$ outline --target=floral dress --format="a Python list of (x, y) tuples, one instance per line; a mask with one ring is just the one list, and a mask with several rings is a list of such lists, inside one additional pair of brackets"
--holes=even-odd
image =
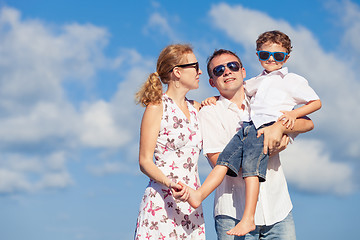
[[(190, 112), (190, 120), (188, 120), (184, 114), (171, 98), (164, 94), (162, 98), (163, 108), (163, 113), (160, 130), (157, 141), (154, 154), (156, 166), (169, 178), (175, 182), (182, 182), (195, 189), (201, 186), (198, 173), (198, 159), (200, 151), (202, 147), (202, 141), (197, 113), (197, 111), (187, 99), (188, 108)], [(205, 231), (203, 211), (201, 206), (196, 209), (192, 208), (188, 203), (173, 198), (171, 190), (151, 179), (141, 201), (135, 234), (135, 240), (166, 240), (170, 239), (187, 240), (193, 239), (200, 240), (205, 240)]]

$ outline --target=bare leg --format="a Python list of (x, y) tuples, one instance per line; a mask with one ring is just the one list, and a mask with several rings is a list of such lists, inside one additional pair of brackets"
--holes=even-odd
[(259, 191), (259, 180), (257, 176), (252, 176), (248, 177), (244, 177), (246, 190), (245, 195), (245, 207), (243, 216), (240, 222), (232, 229), (227, 232), (227, 234), (232, 235), (242, 236), (247, 234), (249, 232), (254, 230), (255, 228), (254, 218), (256, 207)]
[(189, 190), (190, 190), (190, 196), (188, 200), (189, 204), (194, 208), (195, 208), (199, 207), (202, 201), (209, 195), (220, 185), (226, 174), (228, 169), (226, 166), (222, 165), (216, 165), (210, 173), (204, 182), (199, 189), (195, 190), (194, 191), (191, 187)]

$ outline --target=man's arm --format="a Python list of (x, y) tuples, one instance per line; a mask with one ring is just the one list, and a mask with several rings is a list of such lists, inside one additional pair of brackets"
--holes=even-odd
[[(274, 155), (286, 149), (287, 146), (289, 142), (289, 137), (285, 134), (284, 134), (281, 139), (280, 143), (281, 144), (273, 148), (271, 152), (269, 152), (269, 156)], [(210, 153), (206, 154), (207, 157), (212, 168), (216, 165), (217, 160), (220, 154), (220, 152), (216, 152), (218, 153)]]
[(264, 152), (265, 154), (269, 152), (271, 155), (276, 149), (276, 148), (280, 146), (281, 141), (284, 134), (295, 133), (302, 133), (310, 131), (314, 128), (314, 125), (311, 119), (307, 117), (303, 117), (296, 120), (293, 129), (287, 128), (280, 122), (276, 122), (270, 126), (263, 128), (258, 131), (258, 136), (259, 136), (264, 133)]

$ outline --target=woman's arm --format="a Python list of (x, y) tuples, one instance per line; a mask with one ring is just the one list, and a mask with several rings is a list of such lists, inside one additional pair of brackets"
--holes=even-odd
[(140, 136), (139, 161), (140, 170), (146, 175), (150, 178), (157, 182), (162, 184), (167, 187), (172, 189), (174, 197), (182, 200), (186, 198), (186, 193), (181, 191), (183, 189), (181, 185), (173, 182), (168, 178), (164, 174), (155, 164), (153, 161), (153, 156), (155, 148), (158, 135), (159, 134), (162, 115), (163, 113), (162, 104), (156, 105), (151, 104), (146, 107), (143, 117), (141, 125)]

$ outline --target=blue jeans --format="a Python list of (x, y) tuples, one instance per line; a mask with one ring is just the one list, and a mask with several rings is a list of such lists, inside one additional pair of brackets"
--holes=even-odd
[[(222, 152), (219, 156), (217, 161), (217, 165), (223, 165), (228, 167), (227, 175), (232, 176), (238, 176), (238, 173), (241, 167), (242, 169), (242, 177), (258, 176), (260, 182), (265, 181), (266, 175), (267, 165), (269, 157), (267, 153), (266, 156), (263, 152), (263, 146), (264, 136), (257, 138), (257, 130), (252, 122), (244, 122), (242, 127), (234, 136), (226, 146)], [(269, 124), (265, 125), (268, 126)]]
[(219, 215), (215, 217), (215, 227), (217, 234), (219, 240), (280, 240), (296, 240), (295, 225), (293, 219), (292, 212), (290, 212), (287, 217), (283, 220), (279, 222), (269, 226), (256, 226), (256, 230), (252, 231), (244, 236), (232, 236), (225, 233), (233, 228), (239, 221), (239, 220), (223, 215)]

